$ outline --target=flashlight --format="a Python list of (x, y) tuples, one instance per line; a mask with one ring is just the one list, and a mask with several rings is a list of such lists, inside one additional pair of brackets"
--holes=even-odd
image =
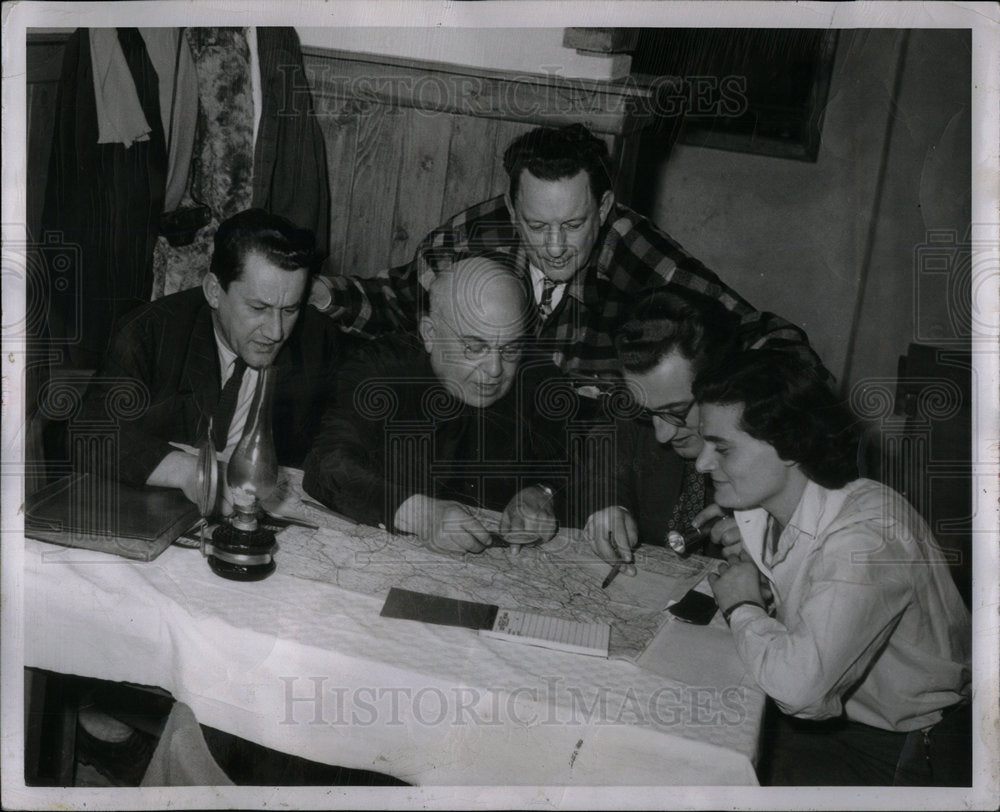
[(667, 535), (667, 543), (670, 548), (683, 557), (689, 556), (709, 538), (711, 528), (721, 517), (717, 516), (710, 519), (699, 527), (691, 526), (682, 533), (674, 530), (669, 531)]

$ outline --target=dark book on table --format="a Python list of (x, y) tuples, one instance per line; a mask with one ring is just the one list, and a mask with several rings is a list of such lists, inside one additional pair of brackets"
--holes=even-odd
[(421, 621), (425, 623), (463, 627), (475, 630), (482, 636), (576, 653), (608, 658), (611, 626), (605, 622), (584, 622), (565, 619), (550, 615), (501, 608), (495, 605), (450, 598), (392, 587), (380, 613), (384, 617)]
[(180, 490), (145, 486), (137, 488), (83, 473), (62, 478), (46, 486), (28, 498), (25, 515), (25, 535), (30, 538), (62, 545), (102, 551), (133, 559), (147, 561), (152, 560), (198, 520), (198, 510)]

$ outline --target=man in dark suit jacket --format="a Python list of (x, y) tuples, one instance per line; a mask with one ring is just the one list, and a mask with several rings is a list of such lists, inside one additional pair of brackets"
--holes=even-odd
[(338, 369), (337, 390), (304, 467), (303, 488), (312, 496), (362, 522), (412, 534), (432, 548), (456, 552), (480, 552), (494, 541), (473, 508), (479, 507), (501, 512), (500, 532), (521, 531), (548, 540), (555, 532), (571, 483), (566, 439), (567, 423), (559, 408), (571, 394), (546, 353), (533, 352), (525, 334), (530, 322), (526, 288), (513, 272), (490, 257), (471, 257), (438, 275), (432, 284), (429, 310), (420, 320), (419, 335), (397, 334), (367, 343)]
[[(146, 305), (125, 317), (84, 399), (83, 418), (91, 425), (106, 423), (108, 442), (92, 445), (75, 457), (78, 467), (134, 485), (147, 484), (180, 488), (196, 502), (197, 457), (170, 444), (195, 445), (207, 437), (210, 419), (214, 419), (212, 441), (224, 459), (239, 440), (260, 369), (273, 364), (277, 371), (273, 424), (278, 463), (300, 467), (323, 412), (341, 338), (328, 319), (302, 306), (315, 263), (314, 236), (282, 217), (252, 208), (227, 219), (217, 231), (211, 267), (200, 289), (185, 290)], [(226, 382), (236, 399), (220, 410)]]

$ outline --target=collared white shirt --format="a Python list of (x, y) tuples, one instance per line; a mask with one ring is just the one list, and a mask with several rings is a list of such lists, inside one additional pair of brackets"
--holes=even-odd
[[(544, 273), (533, 265), (529, 263), (529, 271), (531, 276), (533, 292), (536, 306), (539, 306), (541, 302), (545, 277)], [(553, 287), (550, 307), (553, 311), (564, 295), (568, 283), (558, 283)]]
[(757, 683), (787, 713), (802, 718), (821, 719), (839, 716), (843, 708), (849, 719), (886, 730), (911, 731), (937, 723), (943, 710), (970, 695), (971, 618), (951, 578), (942, 553), (922, 518), (900, 495), (878, 483), (861, 478), (836, 491), (809, 482), (773, 554), (765, 553), (767, 514), (763, 509), (735, 512), (746, 551), (773, 586), (776, 614), (773, 619), (752, 605), (735, 610), (729, 620), (739, 654)]
[[(248, 366), (245, 371), (238, 395), (225, 449), (218, 454), (219, 459), (227, 460), (241, 437), (250, 410), (259, 372), (255, 369)], [(225, 345), (216, 329), (215, 336), (221, 373), (220, 392), (233, 373), (237, 355)]]

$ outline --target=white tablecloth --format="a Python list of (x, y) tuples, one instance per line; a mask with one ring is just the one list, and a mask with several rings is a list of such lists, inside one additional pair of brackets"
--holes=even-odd
[[(280, 750), (317, 761), (385, 772), (417, 785), (709, 785), (751, 784), (764, 696), (745, 682), (726, 635), (685, 630), (700, 654), (674, 673), (670, 662), (654, 656), (657, 649), (676, 653), (674, 622), (665, 622), (645, 658), (649, 667), (482, 638), (470, 630), (379, 617), (384, 597), (349, 588), (364, 570), (388, 578), (391, 560), (403, 561), (396, 585), (418, 589), (424, 576), (412, 561), (419, 553), (410, 541), (381, 534), (377, 555), (359, 556), (357, 543), (371, 550), (374, 528), (359, 542), (345, 524), (279, 535), (278, 571), (263, 582), (239, 583), (215, 577), (197, 550), (173, 547), (148, 564), (25, 540), (25, 664), (52, 671), (163, 687), (191, 707), (200, 722)], [(482, 557), (430, 556), (422, 569), (438, 586), (453, 582), (460, 597), (462, 574), (471, 566), (483, 568)], [(521, 594), (528, 590), (524, 565), (558, 565), (543, 549), (522, 551), (514, 562), (493, 571), (522, 571)], [(593, 565), (566, 560), (564, 605), (575, 600), (573, 567)], [(620, 576), (615, 584), (627, 596), (630, 579)], [(507, 556), (508, 551), (490, 550), (487, 556)], [(573, 608), (563, 616), (588, 616)]]

